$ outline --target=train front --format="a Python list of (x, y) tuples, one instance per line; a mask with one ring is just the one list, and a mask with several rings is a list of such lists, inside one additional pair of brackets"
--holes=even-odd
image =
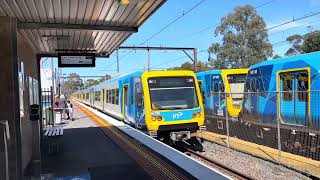
[(152, 72), (146, 72), (141, 76), (144, 83), (145, 106), (146, 124), (149, 132), (151, 136), (161, 139), (168, 139), (174, 142), (188, 140), (191, 138), (191, 133), (205, 129), (204, 122), (204, 113), (201, 96), (195, 75), (192, 71), (156, 71)]

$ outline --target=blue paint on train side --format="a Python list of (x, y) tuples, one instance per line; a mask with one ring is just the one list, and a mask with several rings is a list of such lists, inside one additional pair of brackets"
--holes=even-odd
[(218, 110), (222, 110), (223, 114), (225, 114), (226, 110), (226, 104), (225, 99), (223, 94), (225, 89), (221, 74), (221, 70), (211, 70), (213, 71), (209, 71), (201, 72), (196, 74), (197, 78), (201, 83), (201, 90), (204, 102), (205, 113), (208, 115), (216, 115), (218, 114)]
[[(273, 60), (264, 61), (250, 67), (246, 80), (245, 88), (245, 92), (250, 92), (244, 97), (243, 108), (241, 114), (241, 119), (248, 121), (255, 122), (259, 124), (276, 124), (277, 120), (277, 112), (279, 107), (282, 122), (293, 125), (311, 126), (315, 129), (319, 129), (320, 113), (319, 114), (320, 93), (316, 91), (320, 91), (320, 79), (319, 75), (320, 69), (320, 52), (313, 53), (296, 56)], [(280, 97), (278, 101), (277, 90)], [(310, 91), (310, 97), (308, 97), (308, 91)]]

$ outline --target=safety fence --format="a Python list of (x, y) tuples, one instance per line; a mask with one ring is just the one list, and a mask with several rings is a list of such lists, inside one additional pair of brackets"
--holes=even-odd
[(8, 151), (8, 143), (10, 139), (10, 137), (8, 121), (0, 120), (0, 179), (7, 180), (9, 180), (9, 168)]
[(212, 93), (204, 99), (205, 103), (207, 132), (198, 135), (204, 138), (259, 157), (288, 166), (303, 172), (317, 176), (320, 176), (320, 91), (282, 91), (280, 92), (256, 92), (234, 93), (227, 93), (223, 92), (217, 93)]
[(46, 88), (42, 89), (42, 115), (43, 119), (42, 122), (43, 127), (54, 126), (54, 115), (53, 111), (49, 110), (51, 109), (49, 108), (54, 106), (54, 98), (53, 89), (52, 87), (50, 88)]

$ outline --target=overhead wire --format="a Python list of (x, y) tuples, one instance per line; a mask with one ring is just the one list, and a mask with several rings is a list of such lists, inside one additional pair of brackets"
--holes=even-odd
[[(172, 24), (179, 19), (183, 17), (186, 14), (182, 14), (182, 15), (177, 18), (177, 19), (173, 21), (173, 23), (170, 23), (159, 31), (142, 43), (137, 46), (140, 46), (144, 44), (151, 39), (160, 33), (166, 28)], [(186, 36), (185, 37), (195, 36), (193, 35), (199, 34), (212, 28), (216, 27), (221, 24), (219, 23), (218, 23), (213, 26), (212, 25), (202, 29), (196, 32)], [(257, 9), (261, 8), (276, 1), (277, 0), (271, 0), (269, 1), (268, 1), (262, 4), (256, 6), (253, 8)], [(187, 13), (191, 11), (204, 2), (204, 0), (202, 1), (197, 4), (192, 8), (188, 11), (187, 12)], [(127, 57), (126, 56), (131, 52), (133, 52), (131, 51), (129, 52), (121, 58)], [(184, 37), (183, 39), (185, 39)], [(179, 39), (178, 41), (180, 41)], [(202, 52), (204, 52), (203, 50)], [(179, 57), (178, 59), (180, 59)]]
[[(207, 0), (202, 0), (200, 1), (189, 9), (181, 14), (181, 15), (177, 17), (172, 21), (155, 33), (138, 45), (138, 47), (145, 44), (146, 43), (158, 35), (162, 32), (167, 29), (183, 17), (188, 14), (199, 6)], [(120, 58), (119, 61), (128, 55), (132, 52), (132, 50), (130, 51)]]
[[(193, 10), (205, 1), (206, 0), (202, 0), (186, 12), (179, 16), (173, 21), (168, 24), (160, 30), (154, 34), (138, 45), (139, 46), (143, 45), (144, 44), (152, 39), (169, 27), (184, 16)], [(293, 18), (293, 19), (282, 23), (263, 30), (263, 31), (267, 31), (278, 28), (285, 25), (311, 17), (320, 14), (320, 11), (315, 11), (305, 14), (305, 15), (298, 18)], [(194, 33), (193, 34), (193, 35), (201, 33), (211, 28), (213, 28), (219, 25), (221, 23), (218, 23), (213, 26), (209, 26), (198, 31)], [(257, 9), (272, 3), (273, 2), (277, 1), (275, 0), (271, 0), (255, 7), (255, 9)], [(169, 62), (174, 62), (181, 59), (185, 58), (188, 56), (185, 56), (169, 61), (156, 65), (155, 66), (166, 64)], [(198, 54), (202, 53), (207, 51), (207, 49), (203, 49), (198, 52)], [(121, 59), (128, 55), (131, 51), (129, 52), (121, 58)], [(111, 66), (117, 62), (115, 62), (110, 65)]]

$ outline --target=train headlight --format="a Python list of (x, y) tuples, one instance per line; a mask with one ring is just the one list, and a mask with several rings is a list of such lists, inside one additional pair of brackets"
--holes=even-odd
[(199, 112), (195, 113), (194, 112), (192, 116), (193, 120), (195, 118), (200, 118), (201, 117), (201, 113)]
[(233, 105), (233, 108), (238, 109), (240, 109), (241, 106), (239, 105)]
[(156, 116), (152, 116), (152, 121), (156, 121), (157, 117)]
[(160, 121), (162, 121), (162, 116), (157, 116), (157, 120)]

